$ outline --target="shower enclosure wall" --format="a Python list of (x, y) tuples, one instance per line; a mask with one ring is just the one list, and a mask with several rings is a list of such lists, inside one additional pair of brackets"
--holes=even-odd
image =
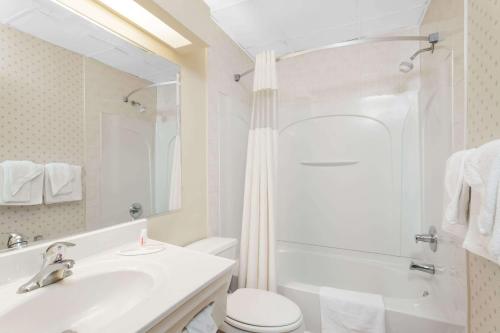
[[(437, 46), (434, 54), (427, 52), (415, 60), (413, 69), (407, 73), (400, 72), (399, 64), (427, 44), (414, 41), (400, 41), (360, 45), (314, 52), (281, 61), (278, 66), (279, 109), (278, 222), (277, 228), (279, 292), (296, 302), (302, 309), (307, 330), (313, 333), (321, 332), (319, 292), (321, 285), (383, 295), (386, 311), (387, 332), (399, 333), (436, 332), (465, 332), (466, 302), (462, 287), (464, 267), (463, 252), (448, 244), (445, 236), (440, 234), (438, 254), (431, 253), (426, 244), (415, 244), (415, 234), (425, 233), (430, 225), (439, 226), (444, 161), (451, 152), (452, 113), (451, 100), (450, 50)], [(231, 160), (235, 146), (241, 158), (246, 138), (236, 135), (229, 126), (221, 128), (221, 141), (232, 145), (221, 145), (221, 159)], [(243, 179), (233, 177), (243, 172), (244, 164), (231, 163), (221, 175), (221, 189), (231, 188), (233, 193), (243, 186)], [(413, 259), (437, 264), (437, 274), (433, 276), (420, 272), (409, 271), (408, 266)], [(230, 219), (221, 221), (223, 231), (241, 223), (241, 213), (233, 210)], [(237, 195), (222, 202), (234, 206), (235, 200), (241, 200), (242, 195)], [(433, 64), (421, 72), (420, 60)], [(419, 35), (418, 28), (398, 34)]]

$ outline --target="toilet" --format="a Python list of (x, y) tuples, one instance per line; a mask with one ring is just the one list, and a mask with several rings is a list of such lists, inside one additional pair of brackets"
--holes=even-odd
[[(228, 295), (227, 302), (227, 314), (221, 329), (224, 333), (304, 333), (303, 317), (300, 308), (290, 300), (282, 296), (272, 292), (262, 290), (246, 288), (242, 288)], [(213, 237), (198, 241), (187, 246), (187, 248), (198, 251), (231, 259), (236, 261), (236, 253), (237, 239), (227, 238)], [(238, 271), (235, 267), (234, 275)]]

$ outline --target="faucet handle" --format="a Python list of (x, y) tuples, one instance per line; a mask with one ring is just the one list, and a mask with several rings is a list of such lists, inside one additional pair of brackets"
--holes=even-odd
[(416, 234), (415, 237), (415, 241), (416, 243), (423, 242), (429, 243), (429, 246), (432, 251), (435, 252), (437, 251), (438, 243), (437, 231), (435, 227), (431, 226), (428, 233), (426, 234)]
[(69, 242), (56, 242), (48, 246), (44, 254), (44, 262), (48, 261), (49, 257), (51, 262), (60, 262), (63, 258), (64, 252), (67, 247), (72, 247), (76, 245), (76, 244)]
[(11, 249), (12, 248), (20, 248), (25, 247), (29, 244), (25, 236), (20, 233), (16, 233), (12, 232), (13, 233), (1, 233), (8, 235), (7, 248)]

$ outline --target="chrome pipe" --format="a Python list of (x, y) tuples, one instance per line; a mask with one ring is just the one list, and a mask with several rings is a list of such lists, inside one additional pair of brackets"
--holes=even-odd
[[(361, 44), (379, 42), (402, 41), (427, 41), (433, 45), (439, 41), (439, 33), (432, 33), (426, 36), (398, 36), (376, 37), (361, 37), (320, 47), (291, 53), (276, 58), (276, 62), (283, 60), (291, 58), (298, 56), (307, 54), (318, 51), (331, 49)], [(234, 74), (234, 81), (239, 82), (241, 78), (249, 74), (255, 70), (253, 68), (241, 73)]]

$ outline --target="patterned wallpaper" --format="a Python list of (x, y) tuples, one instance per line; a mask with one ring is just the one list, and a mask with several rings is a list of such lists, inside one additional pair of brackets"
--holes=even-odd
[[(468, 120), (468, 147), (472, 148), (494, 139), (500, 139), (500, 99), (499, 88), (500, 78), (500, 0), (468, 0)], [(469, 254), (469, 285), (470, 333), (500, 333), (500, 266), (481, 257)]]
[[(13, 29), (0, 25), (0, 160), (14, 159), (12, 160), (28, 159), (38, 163), (61, 161), (79, 165), (83, 164), (83, 65), (83, 57)], [(42, 235), (46, 238), (81, 231), (85, 225), (85, 202), (74, 202), (60, 204), (17, 207), (11, 206), (0, 206), (0, 232), (20, 232), (31, 238), (36, 235)], [(5, 236), (0, 236), (0, 248), (3, 248)]]

